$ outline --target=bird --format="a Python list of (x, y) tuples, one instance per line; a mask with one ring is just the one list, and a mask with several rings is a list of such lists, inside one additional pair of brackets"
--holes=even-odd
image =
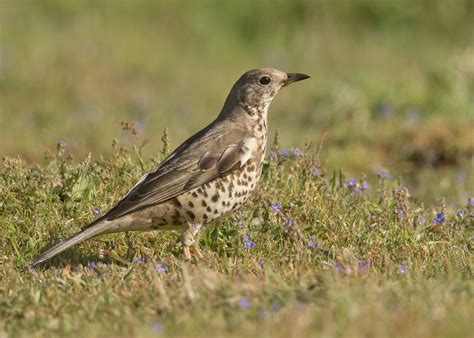
[(207, 126), (189, 138), (160, 163), (157, 167), (143, 175), (118, 203), (101, 216), (70, 237), (60, 242), (29, 262), (31, 268), (53, 257), (74, 245), (96, 236), (123, 231), (175, 230), (182, 231), (180, 238), (185, 260), (191, 260), (191, 250), (199, 261), (204, 258), (196, 241), (197, 235), (203, 226), (239, 208), (249, 197), (256, 186), (261, 175), (267, 144), (267, 116), (269, 105), (280, 89), (294, 83), (311, 77), (301, 73), (289, 73), (273, 68), (256, 68), (245, 72), (232, 87), (218, 116)]

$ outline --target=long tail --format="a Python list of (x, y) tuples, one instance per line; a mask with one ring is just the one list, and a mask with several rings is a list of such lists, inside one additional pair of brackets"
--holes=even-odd
[(36, 258), (29, 262), (29, 266), (34, 266), (43, 262), (51, 258), (76, 244), (86, 240), (97, 235), (103, 234), (109, 230), (112, 224), (109, 222), (98, 219), (87, 227), (81, 231), (73, 235), (69, 238), (57, 244), (46, 251)]

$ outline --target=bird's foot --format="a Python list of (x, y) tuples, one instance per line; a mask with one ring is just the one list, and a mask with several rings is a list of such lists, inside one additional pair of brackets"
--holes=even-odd
[(186, 261), (190, 261), (191, 259), (190, 251), (189, 246), (182, 245), (184, 246), (183, 247), (184, 257)]
[(193, 243), (195, 244), (191, 245), (191, 248), (193, 252), (199, 261), (204, 259), (204, 256), (201, 251), (197, 243)]
[(183, 245), (183, 249), (184, 257), (186, 261), (190, 261), (191, 260), (191, 256), (190, 249), (191, 249), (195, 256), (198, 260), (203, 260), (204, 258), (204, 256), (201, 251), (198, 245), (199, 244), (194, 243), (193, 245), (187, 246)]
[(198, 259), (199, 260), (203, 259), (204, 257), (201, 252), (198, 246), (194, 237), (197, 233), (201, 227), (201, 225), (190, 224), (188, 229), (185, 230), (181, 236), (181, 240), (183, 247), (184, 257), (186, 261), (191, 260), (190, 248)]

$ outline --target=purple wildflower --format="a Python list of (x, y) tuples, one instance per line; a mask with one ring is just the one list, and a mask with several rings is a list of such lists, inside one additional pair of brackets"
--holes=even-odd
[(463, 218), (465, 215), (465, 211), (463, 210), (459, 210), (456, 214), (457, 217), (459, 218)]
[(369, 186), (367, 181), (364, 179), (361, 184), (361, 188), (363, 191), (367, 191), (369, 190)]
[(161, 261), (162, 262), (158, 262), (155, 266), (155, 270), (159, 273), (163, 273), (168, 271), (169, 267), (166, 263)]
[(270, 151), (268, 155), (269, 160), (274, 161), (276, 161), (278, 158), (278, 156), (276, 152), (272, 151)]
[(287, 148), (283, 149), (280, 151), (280, 155), (285, 158), (288, 158), (290, 155), (291, 150), (289, 149), (285, 149)]
[(394, 210), (397, 215), (401, 218), (405, 216), (405, 213), (403, 209), (401, 209), (395, 208)]
[(87, 264), (87, 268), (91, 269), (92, 270), (97, 268), (97, 266), (95, 262), (88, 262)]
[(342, 264), (338, 263), (337, 262), (334, 266), (334, 269), (337, 271), (341, 271), (343, 267)]
[(248, 235), (244, 235), (243, 237), (244, 243), (245, 241), (244, 247), (245, 249), (249, 249), (253, 248), (256, 244), (256, 243), (252, 241)]
[(246, 297), (241, 297), (239, 300), (238, 304), (241, 309), (248, 309), (251, 305), (251, 304), (250, 300)]
[(315, 236), (313, 235), (308, 239), (310, 239), (307, 245), (308, 245), (308, 246), (313, 248), (317, 246), (317, 242), (315, 240)]
[(100, 215), (101, 213), (100, 209), (99, 209), (95, 207), (93, 210), (93, 214), (96, 216)]
[(442, 225), (444, 223), (445, 219), (445, 217), (443, 213), (442, 212), (438, 212), (435, 217), (434, 220), (434, 222), (438, 225)]
[(319, 167), (315, 166), (316, 167), (313, 167), (312, 171), (312, 175), (315, 176), (319, 176), (321, 173), (321, 171)]
[(361, 272), (367, 273), (368, 271), (368, 263), (366, 259), (362, 259), (358, 261), (358, 270), (363, 271)]
[(144, 262), (143, 258), (139, 257), (135, 257), (133, 260), (133, 263), (139, 264), (144, 263)]
[(382, 178), (391, 179), (392, 177), (390, 173), (384, 170), (379, 170), (377, 174)]
[(473, 207), (474, 207), (474, 197), (470, 197), (468, 200), (468, 206)]
[(355, 187), (357, 183), (357, 182), (355, 178), (351, 178), (347, 180), (346, 183), (348, 187)]
[(360, 194), (362, 192), (360, 188), (356, 187), (357, 188), (354, 188), (353, 192), (356, 194)]
[(290, 227), (293, 223), (292, 219), (286, 219), (284, 223), (284, 227), (286, 228)]
[(419, 226), (423, 226), (425, 223), (425, 219), (424, 215), (420, 215), (417, 220), (419, 222), (417, 222)]
[(274, 210), (272, 211), (279, 212), (281, 209), (281, 203), (277, 201), (273, 201), (271, 205), (271, 208)]
[(37, 269), (35, 269), (30, 265), (28, 265), (27, 268), (29, 273), (30, 273), (36, 276), (38, 274), (36, 270)]
[(153, 324), (151, 329), (153, 330), (151, 331), (158, 332), (163, 332), (164, 330), (164, 326), (160, 323), (156, 322), (158, 323)]
[(294, 147), (293, 152), (296, 157), (302, 157), (303, 155), (303, 153), (301, 149), (299, 148), (295, 148)]
[(407, 271), (406, 267), (404, 263), (403, 263), (401, 264), (400, 264), (398, 268), (398, 272), (401, 274), (405, 274)]

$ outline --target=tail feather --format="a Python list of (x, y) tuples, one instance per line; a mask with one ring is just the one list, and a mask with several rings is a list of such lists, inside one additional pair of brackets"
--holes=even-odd
[(69, 238), (57, 244), (46, 251), (36, 258), (29, 262), (29, 266), (33, 267), (53, 257), (76, 244), (77, 244), (90, 238), (104, 233), (110, 228), (111, 224), (105, 221), (99, 222), (101, 220), (97, 220), (81, 231), (73, 235)]

